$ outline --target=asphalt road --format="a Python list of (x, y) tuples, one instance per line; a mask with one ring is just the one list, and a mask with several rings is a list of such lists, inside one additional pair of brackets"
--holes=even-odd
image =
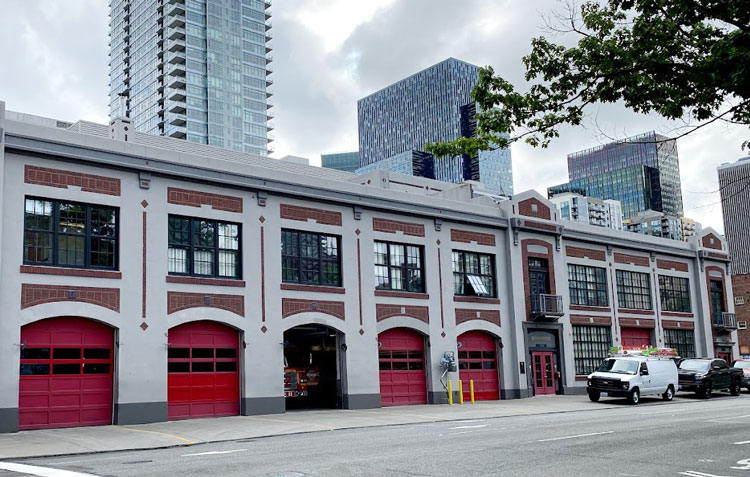
[[(101, 476), (135, 476), (166, 475), (195, 476), (218, 475), (291, 476), (340, 476), (363, 475), (426, 476), (506, 475), (511, 476), (681, 476), (700, 477), (723, 476), (750, 476), (750, 394), (735, 397), (717, 392), (711, 400), (705, 401), (681, 394), (671, 403), (645, 398), (636, 407), (625, 403), (613, 409), (602, 409), (599, 404), (591, 403), (591, 410), (551, 414), (331, 431), (154, 450), (119, 452), (65, 457), (18, 460), (13, 463), (35, 466), (30, 472), (51, 477), (80, 477), (80, 473)], [(0, 476), (22, 474), (0, 470)], [(54, 473), (51, 468), (79, 474)], [(602, 403), (613, 401), (603, 398)]]

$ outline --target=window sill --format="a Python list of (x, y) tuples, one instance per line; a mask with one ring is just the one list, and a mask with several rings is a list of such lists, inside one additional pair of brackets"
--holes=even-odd
[(186, 276), (182, 276), (168, 275), (165, 282), (175, 283), (205, 285), (231, 287), (237, 287), (244, 288), (246, 285), (244, 280), (210, 278), (206, 278)]
[(690, 312), (680, 312), (666, 311), (662, 311), (662, 316), (675, 317), (677, 317), (694, 318), (694, 314)]
[(454, 296), (453, 299), (454, 302), (469, 302), (474, 303), (495, 304), (501, 304), (500, 300), (496, 298), (492, 298), (469, 296)]
[(656, 313), (652, 310), (633, 309), (629, 309), (619, 308), (617, 313), (628, 314), (653, 315)]
[(30, 265), (20, 265), (20, 273), (68, 276), (113, 279), (121, 279), (123, 274), (119, 271), (110, 270), (88, 269), (47, 266)]
[(425, 300), (429, 299), (429, 294), (425, 293), (413, 292), (398, 291), (392, 290), (375, 290), (375, 296), (385, 297), (389, 297), (404, 298)]
[(294, 284), (282, 283), (280, 286), (280, 290), (300, 291), (321, 293), (344, 294), (346, 290), (342, 287), (312, 285)]
[(570, 305), (569, 308), (571, 310), (582, 311), (603, 312), (607, 312), (607, 313), (611, 312), (611, 308), (607, 306), (597, 306), (575, 305)]

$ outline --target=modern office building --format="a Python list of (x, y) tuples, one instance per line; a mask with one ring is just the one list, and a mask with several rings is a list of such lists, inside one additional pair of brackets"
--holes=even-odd
[[(0, 341), (0, 432), (86, 425), (129, 424), (215, 416), (281, 413), (289, 409), (360, 408), (448, 402), (443, 379), (473, 381), (478, 400), (514, 399), (536, 395), (585, 393), (586, 377), (615, 346), (675, 346), (681, 356), (719, 356), (730, 360), (738, 355), (726, 244), (718, 233), (708, 228), (688, 243), (559, 220), (554, 205), (532, 190), (501, 200), (475, 193), (473, 183), (453, 184), (383, 171), (360, 175), (273, 159), (131, 131), (121, 119), (107, 125), (84, 123), (70, 130), (6, 120), (0, 104)], [(447, 353), (458, 363), (453, 373), (440, 364)]]
[(658, 211), (670, 216), (681, 217), (683, 213), (683, 206), (676, 141), (651, 131), (616, 142), (574, 153), (568, 155), (569, 183), (547, 188), (550, 197), (560, 193), (573, 192), (590, 197), (619, 200), (622, 204), (624, 217), (629, 218), (640, 212), (648, 210)]
[(732, 282), (735, 293), (735, 303), (737, 312), (739, 341), (741, 353), (750, 356), (750, 330), (747, 325), (750, 321), (750, 155), (733, 163), (722, 164), (718, 169), (719, 188), (721, 199), (725, 235), (732, 260)]
[(321, 154), (321, 167), (339, 170), (347, 172), (355, 172), (360, 167), (359, 160), (359, 151), (353, 151), (351, 152)]
[(110, 119), (130, 117), (135, 131), (184, 139), (192, 142), (265, 156), (269, 153), (270, 131), (274, 127), (268, 122), (273, 116), (269, 109), (271, 63), (270, 0), (193, 0), (179, 1), (153, 0), (110, 0)]
[(563, 193), (548, 199), (556, 206), (560, 219), (566, 220), (619, 230), (623, 230), (623, 218), (621, 205), (618, 201), (610, 199), (603, 200), (571, 193)]
[[(473, 137), (476, 133), (476, 105), (469, 96), (478, 80), (478, 67), (452, 57), (378, 91), (358, 101), (359, 151), (361, 172), (377, 169), (395, 170), (389, 168), (396, 163), (402, 172), (410, 151), (423, 152), (429, 143), (455, 140), (460, 137)], [(489, 190), (498, 194), (509, 195), (513, 193), (511, 156), (509, 148), (489, 151), (480, 151), (476, 157), (434, 158), (431, 178), (456, 184), (468, 179), (480, 182)], [(398, 158), (384, 163), (394, 157)]]

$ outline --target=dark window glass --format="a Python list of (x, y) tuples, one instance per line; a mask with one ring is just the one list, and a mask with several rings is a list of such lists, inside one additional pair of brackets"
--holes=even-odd
[(392, 358), (395, 359), (407, 359), (407, 351), (403, 350), (395, 350), (393, 351), (392, 352)]
[(421, 351), (416, 350), (414, 351), (409, 351), (408, 354), (408, 358), (411, 359), (423, 359), (423, 352)]
[(24, 230), (24, 263), (53, 265), (70, 267), (112, 269), (117, 269), (118, 241), (118, 210), (112, 207), (26, 198), (25, 203)]
[(482, 362), (483, 366), (483, 369), (494, 369), (496, 368), (495, 363), (495, 361), (484, 361)]
[(382, 242), (374, 242), (374, 247), (376, 288), (380, 289), (401, 290), (413, 292), (424, 292), (423, 267), (423, 248), (419, 246)]
[(53, 364), (52, 371), (53, 375), (80, 375), (80, 364), (76, 363), (67, 363), (65, 364)]
[(108, 374), (110, 371), (110, 363), (84, 363), (83, 368), (83, 374)]
[(482, 369), (482, 362), (480, 361), (470, 361), (469, 364), (469, 369)]
[(396, 361), (392, 362), (392, 369), (395, 371), (401, 371), (408, 370), (408, 362), (404, 361)]
[(237, 350), (234, 348), (217, 348), (216, 351), (216, 358), (236, 358), (237, 354)]
[(388, 350), (379, 350), (379, 358), (382, 359), (390, 359), (391, 357), (390, 351)]
[(469, 351), (468, 356), (469, 359), (482, 359), (482, 352), (480, 351)]
[(575, 305), (594, 306), (608, 306), (607, 288), (606, 269), (602, 268), (569, 264), (568, 267), (568, 279), (571, 304)]
[(168, 362), (168, 373), (186, 373), (190, 371), (190, 362)]
[(39, 375), (49, 375), (50, 369), (49, 364), (20, 364), (20, 375), (26, 376)]
[(587, 375), (593, 372), (608, 355), (612, 343), (611, 338), (611, 327), (589, 326), (585, 326), (573, 325), (573, 332), (574, 356), (576, 372), (577, 375)]
[(695, 358), (695, 345), (694, 330), (675, 329), (664, 329), (664, 338), (665, 346), (669, 348), (674, 348), (679, 356), (683, 358)]
[(495, 257), (493, 255), (462, 251), (452, 251), (452, 261), (454, 284), (454, 295), (473, 296), (496, 297), (495, 270)]
[(490, 359), (494, 360), (495, 358), (495, 351), (483, 351), (482, 354), (482, 358), (486, 360)]
[(390, 361), (380, 361), (379, 364), (379, 369), (382, 370), (391, 370), (391, 365)]
[(50, 348), (22, 348), (20, 358), (23, 359), (50, 359)]
[(290, 230), (282, 230), (281, 246), (282, 262), (282, 281), (286, 283), (294, 283), (333, 286), (341, 286), (341, 268), (339, 242), (339, 237), (320, 234)]
[(213, 372), (214, 370), (214, 363), (212, 362), (193, 362), (192, 365), (192, 372)]
[(214, 349), (212, 348), (192, 348), (192, 358), (213, 358), (214, 356)]
[(237, 363), (233, 361), (228, 361), (230, 362), (216, 362), (216, 372), (236, 372), (237, 370)]
[(178, 216), (170, 215), (168, 219), (168, 273), (174, 274), (239, 279), (240, 275), (240, 224), (213, 221), (202, 219), (192, 219)]
[(80, 348), (55, 348), (53, 351), (53, 359), (57, 360), (61, 360), (80, 359), (81, 357), (81, 352)]
[(689, 313), (691, 311), (690, 296), (689, 279), (680, 277), (659, 275), (659, 283), (661, 303), (662, 310), (666, 311), (683, 312)]
[(458, 354), (459, 359), (468, 359), (468, 351), (459, 351)]
[(411, 370), (420, 370), (424, 369), (424, 365), (422, 361), (409, 361), (408, 365), (408, 369)]
[(168, 358), (189, 358), (190, 356), (190, 349), (188, 348), (169, 348), (168, 351)]
[(649, 275), (644, 273), (620, 270), (616, 270), (616, 275), (618, 299), (618, 304), (620, 308), (652, 310), (650, 282)]
[(110, 349), (106, 348), (85, 348), (84, 351), (84, 359), (110, 359)]

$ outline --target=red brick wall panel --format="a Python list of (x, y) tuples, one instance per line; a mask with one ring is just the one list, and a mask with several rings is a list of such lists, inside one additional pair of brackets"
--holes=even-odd
[(458, 308), (455, 310), (456, 318), (456, 324), (460, 324), (472, 320), (481, 320), (489, 322), (501, 327), (500, 310), (462, 309)]
[(381, 232), (390, 233), (402, 232), (405, 235), (420, 237), (425, 237), (425, 228), (423, 224), (405, 222), (373, 217), (373, 230)]
[(542, 223), (534, 221), (524, 220), (524, 226), (535, 229), (540, 230), (556, 232), (558, 230), (556, 226), (552, 224)]
[(495, 246), (495, 236), (492, 234), (482, 233), (457, 229), (451, 229), (451, 240), (454, 242), (469, 243), (476, 242), (478, 245)]
[(246, 282), (243, 280), (227, 279), (209, 278), (182, 276), (168, 275), (165, 282), (172, 283), (188, 284), (199, 285), (233, 287), (238, 287), (242, 288), (246, 286)]
[(120, 179), (109, 177), (68, 171), (64, 170), (25, 165), (24, 176), (25, 183), (47, 186), (66, 189), (70, 186), (78, 187), (83, 191), (116, 196), (121, 196), (121, 184)]
[(204, 307), (221, 309), (245, 317), (244, 300), (244, 296), (240, 295), (218, 294), (193, 293), (169, 291), (167, 294), (167, 314), (172, 314), (176, 312), (192, 308)]
[[(735, 308), (736, 318), (738, 322), (743, 321), (750, 324), (750, 274), (734, 275), (731, 278), (732, 282), (733, 294), (735, 300), (740, 299), (740, 302), (735, 302)], [(738, 339), (738, 343), (740, 347), (740, 354), (750, 354), (750, 329), (738, 330), (737, 329)], [(738, 304), (743, 302), (745, 304)]]
[(692, 330), (696, 328), (694, 322), (690, 321), (666, 320), (662, 320), (662, 329), (681, 329)]
[(58, 302), (81, 302), (95, 305), (110, 309), (117, 312), (120, 312), (120, 289), (114, 288), (68, 286), (33, 284), (29, 284), (23, 283), (21, 293), (21, 309), (27, 308), (42, 304)]
[(566, 256), (576, 258), (588, 259), (602, 261), (606, 261), (606, 255), (605, 251), (600, 250), (596, 250), (578, 247), (570, 246), (565, 246)]
[[(519, 214), (525, 216), (534, 217), (547, 220), (551, 220), (550, 208), (536, 198), (529, 198), (518, 203), (519, 209)], [(536, 205), (536, 213), (533, 209), (533, 205)]]
[(286, 318), (300, 313), (315, 312), (327, 314), (345, 321), (345, 302), (337, 301), (310, 300), (304, 299), (300, 299), (282, 298), (282, 318)]
[(685, 272), (689, 272), (688, 264), (684, 262), (675, 261), (662, 259), (656, 259), (657, 268), (661, 269), (678, 271)]
[(621, 327), (647, 328), (651, 329), (655, 328), (655, 319), (637, 318), (620, 318), (619, 323)]
[(342, 214), (339, 212), (326, 210), (322, 209), (305, 207), (287, 204), (281, 204), (280, 209), (280, 217), (283, 219), (302, 221), (314, 220), (316, 223), (321, 224), (338, 226), (342, 226)]
[(112, 279), (121, 279), (123, 274), (119, 271), (79, 269), (59, 267), (20, 265), (20, 273), (32, 274), (51, 275), (68, 276)]
[(570, 320), (571, 324), (576, 325), (601, 326), (611, 326), (612, 322), (611, 317), (594, 316), (582, 315), (576, 315), (570, 314)]
[(405, 316), (414, 318), (425, 323), (429, 323), (429, 308), (425, 306), (401, 305), (389, 304), (376, 304), (376, 320), (379, 322), (385, 319), (398, 316)]
[(630, 264), (638, 266), (649, 267), (649, 257), (640, 256), (621, 253), (614, 253), (614, 259), (615, 263), (626, 264)]
[(243, 199), (239, 197), (210, 193), (199, 191), (169, 187), (168, 190), (168, 203), (173, 204), (199, 208), (203, 205), (208, 205), (213, 209), (239, 213), (243, 213)]
[(722, 246), (720, 238), (713, 234), (709, 233), (702, 238), (702, 243), (703, 247), (712, 249), (721, 250)]

